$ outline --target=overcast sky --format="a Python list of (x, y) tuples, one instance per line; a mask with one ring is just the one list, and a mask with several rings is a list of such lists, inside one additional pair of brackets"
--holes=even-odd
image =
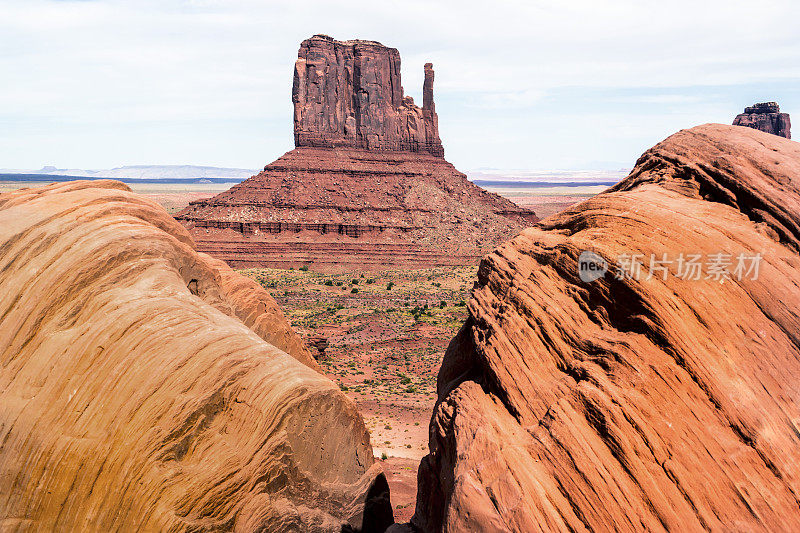
[(104, 168), (129, 164), (193, 164), (258, 168), (293, 147), (290, 97), (293, 67), (300, 41), (319, 32), (341, 39), (358, 38), (376, 40), (401, 50), (404, 91), (420, 103), (423, 63), (432, 60), (436, 71), (435, 98), (447, 158), (462, 170), (489, 168), (560, 169), (630, 167), (645, 149), (677, 130), (706, 122), (730, 123), (744, 105), (773, 99), (795, 117), (800, 138), (800, 1), (658, 0), (493, 1), (275, 2), (248, 0), (0, 0), (0, 168)]

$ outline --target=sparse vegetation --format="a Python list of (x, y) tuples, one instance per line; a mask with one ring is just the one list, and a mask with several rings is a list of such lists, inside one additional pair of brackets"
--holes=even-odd
[(253, 269), (241, 272), (256, 280), (272, 294), (294, 328), (304, 337), (321, 334), (329, 339), (329, 345), (319, 363), (322, 369), (359, 407), (376, 444), (384, 443), (388, 450), (397, 450), (402, 458), (410, 450), (423, 455), (427, 436), (427, 423), (436, 398), (436, 377), (445, 349), (467, 316), (465, 307), (476, 273), (474, 268), (440, 268), (412, 271), (371, 272), (362, 277), (360, 273), (328, 274), (306, 270)]

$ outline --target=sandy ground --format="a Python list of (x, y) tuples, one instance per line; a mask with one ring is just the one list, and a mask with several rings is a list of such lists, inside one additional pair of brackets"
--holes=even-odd
[[(160, 184), (156, 183), (138, 184), (127, 184), (133, 191), (154, 200), (163, 206), (171, 214), (176, 213), (188, 205), (192, 201), (209, 198), (228, 189), (236, 183), (188, 184), (170, 183)], [(49, 182), (0, 182), (0, 193), (12, 191), (22, 188), (46, 185)]]

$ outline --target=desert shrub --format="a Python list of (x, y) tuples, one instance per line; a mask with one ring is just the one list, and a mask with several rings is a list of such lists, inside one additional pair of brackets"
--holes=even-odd
[(386, 287), (386, 290), (389, 291), (394, 287), (394, 283), (393, 282), (389, 282)]
[(326, 280), (324, 284), (324, 285), (329, 286), (333, 286), (333, 281), (331, 280)]
[(299, 267), (299, 270), (305, 272), (309, 270), (309, 267), (306, 265), (302, 265), (304, 266)]
[(446, 307), (446, 302), (444, 301), (440, 301), (439, 308), (442, 309)]
[(351, 290), (351, 293), (355, 294), (359, 292), (359, 289), (355, 287), (354, 286)]

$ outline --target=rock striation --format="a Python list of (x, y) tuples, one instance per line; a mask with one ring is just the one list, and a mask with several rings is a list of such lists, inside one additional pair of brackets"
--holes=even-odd
[(193, 202), (175, 217), (187, 227), (200, 249), (237, 267), (293, 267), (312, 264), (321, 271), (469, 264), (537, 219), (534, 213), (476, 186), (443, 158), (433, 97), (433, 66), (426, 63), (422, 109), (403, 94), (400, 78), (400, 59), (397, 50), (371, 41), (338, 41), (319, 35), (302, 42), (295, 68), (293, 92), (296, 148), (265, 167), (263, 172), (210, 199)]
[[(449, 346), (438, 379), (438, 400), (430, 425), (430, 454), (422, 461), (414, 526), (422, 531), (794, 531), (800, 529), (800, 404), (797, 391), (800, 369), (800, 145), (756, 130), (707, 124), (675, 134), (643, 154), (630, 176), (613, 188), (528, 229), (487, 256), (481, 264), (466, 323)], [(578, 256), (589, 249), (613, 266), (623, 257), (641, 253), (643, 276), (616, 276), (615, 267), (593, 282), (579, 278)], [(700, 254), (704, 263), (700, 279), (678, 277), (677, 264), (668, 265), (669, 271), (648, 277), (650, 257), (677, 260), (680, 254)], [(736, 276), (734, 266), (738, 254), (762, 254), (758, 275)], [(718, 254), (730, 255), (729, 279), (712, 277), (707, 260)]]
[(383, 46), (378, 42), (362, 40), (337, 41), (327, 35), (316, 35), (302, 42), (295, 65), (292, 99), (294, 106), (294, 133), (296, 146), (363, 148), (369, 150), (382, 150), (424, 152), (440, 157), (444, 154), (438, 131), (438, 122), (433, 99), (434, 73), (431, 62), (424, 65), (423, 108), (414, 105), (413, 98), (404, 95), (401, 80), (401, 63), (398, 49)]
[(316, 371), (317, 366), (272, 299), (259, 285), (238, 275), (222, 262), (197, 252), (189, 234), (157, 204), (133, 194), (125, 185), (110, 180), (58, 184), (0, 195), (0, 440), (0, 523), (5, 531), (35, 531), (382, 531), (392, 520), (386, 481), (374, 458), (367, 431), (353, 404), (331, 382)]
[(766, 103), (758, 103), (752, 106), (745, 108), (744, 113), (737, 115), (734, 120), (733, 125), (744, 126), (752, 128), (768, 133), (791, 139), (791, 124), (789, 114), (780, 112), (779, 105), (775, 102), (768, 102)]

